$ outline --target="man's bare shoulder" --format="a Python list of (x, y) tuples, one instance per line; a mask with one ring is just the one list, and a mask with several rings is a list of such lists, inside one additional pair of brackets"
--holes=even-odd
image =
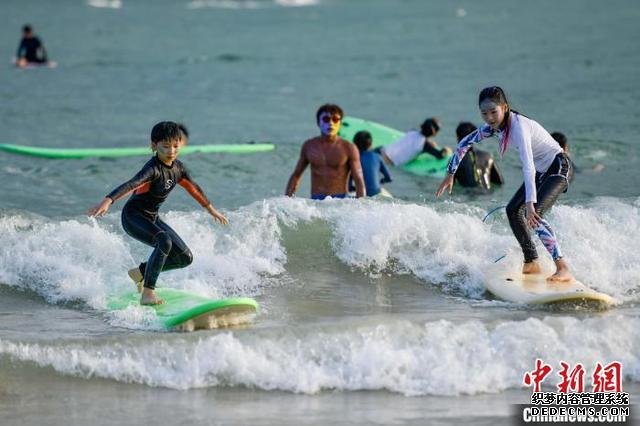
[(303, 150), (317, 144), (321, 141), (321, 138), (319, 137), (314, 137), (309, 139), (307, 139), (304, 143), (303, 141), (302, 147), (301, 149)]
[(347, 140), (343, 138), (339, 137), (338, 138), (338, 142), (343, 146), (349, 146), (347, 147), (355, 146), (354, 144)]
[(339, 140), (340, 146), (348, 152), (351, 153), (358, 152), (358, 150), (355, 144), (348, 141), (348, 140), (340, 138)]

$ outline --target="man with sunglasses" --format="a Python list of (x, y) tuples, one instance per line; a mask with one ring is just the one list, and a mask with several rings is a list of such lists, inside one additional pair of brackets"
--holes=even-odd
[(400, 139), (392, 143), (381, 148), (380, 151), (386, 163), (391, 165), (400, 166), (409, 162), (419, 155), (424, 152), (428, 153), (439, 159), (443, 158), (451, 153), (451, 149), (447, 147), (439, 148), (437, 143), (430, 138), (437, 134), (441, 127), (439, 119), (435, 118), (427, 118), (421, 126), (420, 131), (414, 130), (409, 131)]
[(327, 197), (338, 198), (345, 198), (348, 192), (347, 185), (350, 174), (356, 186), (356, 197), (364, 197), (366, 193), (358, 149), (355, 145), (339, 137), (338, 132), (340, 128), (343, 116), (343, 110), (336, 104), (325, 104), (320, 107), (316, 114), (317, 125), (320, 129), (321, 135), (308, 140), (302, 145), (299, 160), (287, 184), (286, 191), (286, 196), (293, 196), (298, 188), (301, 177), (307, 166), (311, 165), (311, 199), (321, 200)]

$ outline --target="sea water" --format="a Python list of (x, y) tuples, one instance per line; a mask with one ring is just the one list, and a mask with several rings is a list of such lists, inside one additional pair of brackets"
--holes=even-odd
[[(145, 146), (155, 121), (180, 120), (190, 128), (192, 144), (270, 141), (277, 150), (253, 155), (195, 154), (181, 158), (210, 199), (231, 220), (228, 227), (219, 226), (183, 190), (175, 190), (160, 212), (195, 253), (191, 267), (161, 275), (161, 284), (213, 297), (250, 296), (262, 307), (255, 323), (245, 328), (180, 334), (163, 332), (151, 308), (132, 308), (116, 313), (105, 310), (108, 295), (134, 289), (125, 271), (147, 258), (150, 249), (124, 234), (120, 224), (121, 201), (102, 219), (88, 219), (84, 212), (139, 170), (146, 158), (47, 160), (0, 153), (0, 414), (3, 424), (117, 424), (161, 419), (169, 424), (508, 424), (515, 404), (527, 403), (532, 389), (523, 387), (523, 375), (534, 368), (537, 357), (559, 370), (560, 361), (591, 367), (616, 360), (623, 364), (623, 384), (633, 403), (640, 387), (640, 250), (639, 152), (639, 5), (624, 1), (460, 2), (365, 0), (3, 1), (0, 16), (0, 49), (7, 62), (0, 74), (2, 142), (53, 147)], [(573, 184), (547, 216), (578, 279), (622, 302), (607, 312), (580, 306), (535, 308), (497, 301), (484, 291), (484, 270), (505, 253), (505, 268), (518, 269), (521, 255), (501, 209), (482, 222), (488, 211), (506, 204), (523, 180), (516, 152), (497, 159), (507, 183), (489, 193), (455, 188), (452, 196), (438, 201), (433, 195), (439, 181), (393, 170), (392, 199), (310, 201), (308, 170), (295, 199), (281, 196), (304, 140), (318, 134), (314, 111), (324, 102), (338, 102), (350, 115), (371, 119), (406, 131), (431, 115), (444, 121), (438, 142), (453, 148), (458, 121), (480, 122), (476, 97), (482, 86), (503, 85), (514, 107), (550, 130), (566, 133), (578, 171)], [(23, 23), (32, 23), (58, 68), (20, 71), (10, 67)], [(495, 140), (480, 147), (497, 154)], [(543, 247), (538, 246), (546, 267), (551, 266)]]

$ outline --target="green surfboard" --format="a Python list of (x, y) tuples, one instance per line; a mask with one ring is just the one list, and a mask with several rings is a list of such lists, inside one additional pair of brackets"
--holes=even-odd
[[(401, 138), (405, 133), (372, 121), (347, 116), (343, 118), (341, 127), (339, 132), (339, 136), (353, 142), (353, 137), (358, 131), (365, 130), (371, 133), (373, 140), (373, 148), (390, 144)], [(450, 156), (448, 156), (442, 159), (438, 159), (427, 153), (423, 153), (410, 162), (400, 167), (406, 171), (421, 176), (444, 177)]]
[[(133, 147), (91, 148), (51, 148), (10, 144), (0, 144), (0, 150), (16, 154), (40, 157), (52, 159), (78, 159), (94, 157), (112, 158), (134, 156), (147, 156), (153, 154), (149, 146)], [(271, 151), (275, 149), (274, 144), (268, 143), (258, 143), (254, 144), (219, 144), (197, 145), (188, 145), (180, 149), (180, 154), (203, 153), (225, 153), (236, 154), (253, 153)]]
[[(217, 300), (205, 297), (186, 291), (168, 288), (160, 288), (156, 290), (157, 296), (164, 300), (163, 304), (151, 306), (156, 312), (157, 317), (164, 327), (170, 330), (187, 331), (227, 327), (249, 323), (253, 320), (259, 309), (259, 305), (254, 299), (242, 297), (229, 298)], [(139, 306), (140, 293), (131, 292), (125, 294), (114, 296), (108, 300), (107, 306), (108, 310), (122, 310), (132, 306)]]

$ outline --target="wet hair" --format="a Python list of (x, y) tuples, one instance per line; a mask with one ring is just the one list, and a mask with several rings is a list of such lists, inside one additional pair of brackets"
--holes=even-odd
[(567, 138), (563, 133), (559, 132), (554, 132), (550, 134), (552, 136), (554, 140), (556, 140), (562, 149), (565, 150), (567, 149), (568, 142)]
[(189, 134), (189, 132), (186, 126), (182, 123), (177, 123), (178, 126), (183, 136), (183, 140), (186, 144), (188, 142)]
[(420, 128), (422, 134), (427, 137), (435, 135), (441, 128), (439, 119), (435, 117), (430, 117), (425, 120), (422, 124)]
[(338, 114), (341, 118), (345, 117), (343, 111), (340, 106), (339, 106), (335, 104), (325, 104), (321, 106), (320, 106), (316, 114), (316, 122), (319, 122), (320, 118), (320, 117), (323, 113), (336, 114)]
[[(502, 123), (500, 123), (499, 128), (504, 130), (504, 135), (501, 140), (499, 150), (500, 154), (504, 155), (508, 147), (510, 140), (511, 125), (510, 116), (511, 109), (504, 91), (498, 86), (485, 87), (480, 93), (478, 100), (478, 105), (481, 106), (484, 101), (488, 100), (500, 105), (506, 105), (506, 109)], [(513, 111), (514, 113), (519, 114), (517, 111)]]
[(181, 140), (183, 135), (182, 131), (177, 123), (170, 121), (162, 121), (153, 126), (151, 133), (151, 141), (154, 143), (158, 143), (166, 141), (172, 141)]
[(360, 152), (367, 151), (371, 147), (372, 143), (372, 135), (367, 131), (363, 130), (356, 133), (353, 138), (354, 143), (358, 148)]
[(23, 33), (30, 33), (34, 30), (32, 30), (32, 26), (28, 24), (25, 24), (22, 28)]
[(473, 123), (469, 122), (460, 122), (456, 128), (456, 132), (457, 140), (460, 141), (465, 137), (476, 130), (477, 130), (477, 128)]
[(490, 86), (492, 87), (487, 87), (482, 90), (479, 95), (478, 105), (480, 106), (485, 100), (490, 100), (497, 104), (506, 104), (509, 108), (509, 104), (505, 93), (501, 87), (497, 86)]

